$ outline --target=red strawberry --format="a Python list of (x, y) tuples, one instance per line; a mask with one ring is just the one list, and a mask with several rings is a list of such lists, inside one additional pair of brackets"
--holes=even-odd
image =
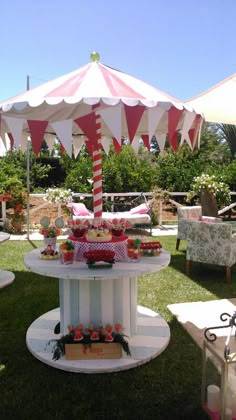
[(83, 328), (83, 326), (84, 325), (80, 324), (76, 327), (76, 331), (78, 331), (82, 332)]
[(103, 332), (103, 327), (104, 329), (103, 325), (100, 325), (98, 329), (98, 332), (101, 333)]
[(68, 332), (71, 333), (74, 331), (74, 326), (72, 325), (70, 326), (69, 324), (68, 328)]
[(115, 330), (116, 332), (120, 332), (122, 328), (122, 325), (120, 323), (116, 323), (118, 324), (115, 324)]
[(105, 329), (108, 333), (111, 333), (113, 328), (112, 325), (108, 324), (106, 324)]
[(93, 332), (93, 325), (91, 324), (89, 324), (86, 329), (90, 334)]

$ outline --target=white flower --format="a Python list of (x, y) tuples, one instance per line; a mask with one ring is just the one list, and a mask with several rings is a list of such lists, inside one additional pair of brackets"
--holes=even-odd
[(72, 200), (72, 192), (69, 188), (68, 190), (61, 188), (50, 188), (46, 190), (46, 194), (44, 198), (46, 200), (51, 203), (57, 204), (60, 203), (64, 203), (71, 202)]

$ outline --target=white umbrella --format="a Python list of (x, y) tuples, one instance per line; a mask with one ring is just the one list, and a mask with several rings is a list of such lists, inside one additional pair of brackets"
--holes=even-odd
[(236, 74), (233, 74), (216, 85), (200, 94), (185, 102), (186, 105), (192, 107), (197, 110), (204, 115), (204, 118), (207, 122), (231, 124), (236, 125)]
[(102, 143), (106, 151), (108, 142), (113, 141), (116, 151), (120, 150), (122, 143), (122, 138), (128, 138), (133, 146), (137, 148), (137, 136), (143, 139), (145, 145), (149, 148), (151, 140), (154, 134), (160, 143), (160, 148), (164, 147), (166, 135), (174, 151), (178, 146), (178, 134), (181, 134), (181, 143), (187, 141), (192, 148), (195, 144), (201, 123), (202, 117), (190, 108), (171, 96), (150, 85), (120, 71), (99, 63), (99, 55), (95, 52), (91, 54), (92, 62), (77, 70), (25, 92), (0, 104), (1, 120), (1, 133), (11, 133), (16, 147), (22, 145), (23, 132), (30, 135), (33, 149), (35, 153), (39, 153), (43, 138), (47, 139), (47, 134), (55, 134), (67, 152), (71, 157), (73, 145), (75, 150), (80, 150), (81, 145), (85, 143), (93, 158), (94, 190), (94, 216), (100, 218), (102, 214), (102, 170), (101, 151)]

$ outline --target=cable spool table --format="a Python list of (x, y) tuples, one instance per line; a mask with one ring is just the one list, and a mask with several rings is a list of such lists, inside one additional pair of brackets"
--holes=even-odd
[[(168, 265), (170, 261), (170, 254), (164, 249), (159, 256), (151, 257), (142, 257), (140, 261), (136, 263), (124, 261), (116, 262), (112, 268), (89, 269), (84, 261), (76, 262), (70, 265), (62, 265), (59, 260), (40, 260), (40, 250), (36, 249), (25, 255), (25, 263), (29, 270), (35, 273), (59, 279), (60, 308), (55, 309), (41, 316), (31, 324), (27, 332), (26, 341), (28, 348), (34, 356), (43, 362), (53, 367), (74, 372), (93, 373), (112, 372), (132, 368), (147, 362), (162, 352), (168, 344), (170, 337), (169, 327), (165, 320), (157, 313), (145, 307), (137, 306), (137, 276), (144, 274), (157, 272)], [(124, 334), (127, 334), (132, 357), (123, 354), (121, 359), (88, 360), (84, 361), (80, 360), (70, 361), (63, 358), (56, 361), (52, 360), (52, 346), (48, 345), (49, 340), (57, 339), (58, 335), (54, 334), (54, 328), (60, 320), (61, 335), (67, 334), (67, 326), (81, 323), (86, 326), (90, 323), (99, 324), (121, 322), (124, 327)]]
[[(0, 288), (1, 288), (5, 287), (13, 282), (15, 278), (15, 276), (12, 272), (5, 270), (1, 270), (0, 268)], [(6, 233), (2, 232), (0, 232), (0, 242), (4, 242), (10, 239), (10, 235)]]

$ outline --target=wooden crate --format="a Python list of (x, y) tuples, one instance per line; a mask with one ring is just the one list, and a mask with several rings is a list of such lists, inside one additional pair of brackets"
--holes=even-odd
[(79, 344), (65, 344), (65, 360), (80, 360), (103, 359), (118, 359), (122, 357), (122, 349), (120, 343), (93, 343), (89, 345)]

